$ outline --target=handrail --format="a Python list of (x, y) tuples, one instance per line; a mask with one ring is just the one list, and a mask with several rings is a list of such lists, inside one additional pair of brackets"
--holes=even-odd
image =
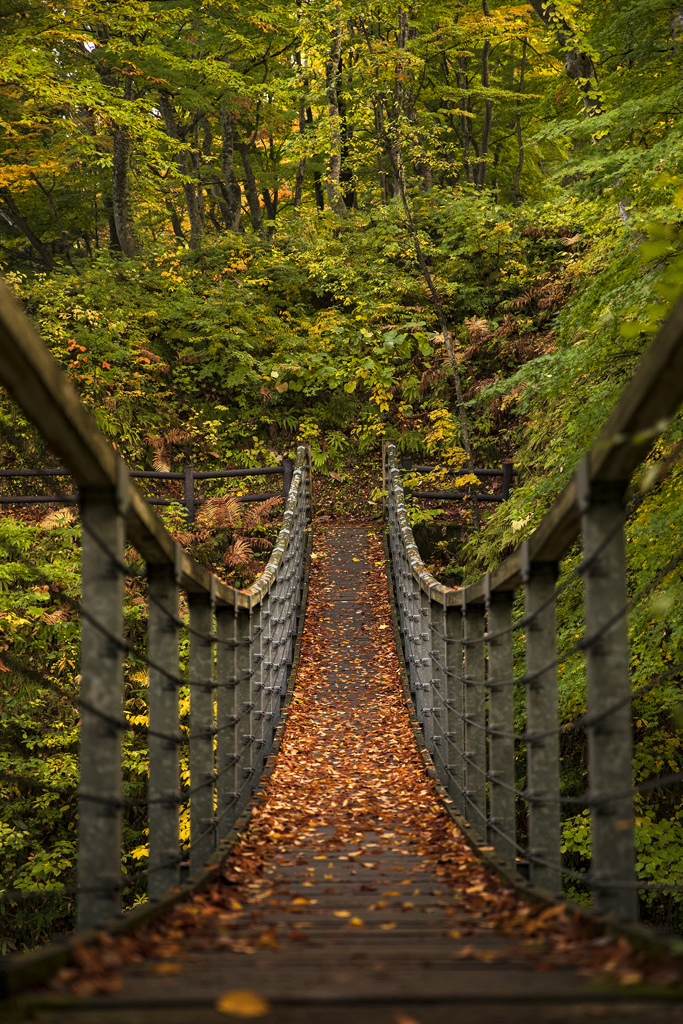
[[(627, 614), (631, 606), (644, 598), (657, 581), (630, 602), (626, 582), (625, 501), (630, 479), (683, 401), (683, 302), (681, 298), (648, 351), (577, 472), (528, 539), (495, 569), (465, 588), (447, 587), (430, 574), (421, 558), (410, 526), (395, 444), (384, 444), (383, 457), (389, 546), (402, 645), (417, 713), (435, 768), (458, 810), (514, 871), (521, 854), (535, 886), (558, 896), (565, 874), (592, 890), (597, 908), (630, 922), (638, 913), (637, 891), (650, 887), (636, 878), (633, 820), (631, 688), (629, 669)], [(591, 809), (592, 853), (590, 873), (580, 874), (563, 868), (560, 846), (560, 807), (566, 803)], [(583, 729), (587, 737), (589, 787), (585, 796), (570, 799), (560, 794), (560, 734), (568, 729)], [(585, 656), (587, 714), (568, 726), (559, 727), (558, 667), (575, 653)], [(575, 581), (583, 582), (586, 634), (565, 651), (557, 652), (556, 606), (561, 593)], [(584, 557), (578, 566), (557, 585), (560, 561), (580, 534)], [(513, 687), (526, 690), (526, 726), (523, 732), (514, 732)], [(515, 678), (513, 670), (513, 634), (525, 633), (525, 675)], [(515, 745), (525, 748), (527, 789), (515, 785)], [(525, 592), (525, 615), (512, 623), (513, 592), (522, 585)], [(528, 844), (517, 833), (519, 808), (526, 808)], [(654, 782), (655, 786), (683, 780), (683, 772)], [(670, 572), (683, 562), (683, 550), (666, 568)], [(647, 683), (650, 689), (668, 675)]]
[[(125, 881), (121, 871), (122, 813), (127, 804), (122, 795), (121, 735), (130, 730), (145, 734), (149, 752), (148, 799), (149, 864), (146, 870), (148, 898), (159, 898), (178, 887), (182, 855), (189, 853), (189, 867), (194, 876), (215, 856), (215, 849), (248, 804), (270, 754), (283, 704), (301, 616), (307, 531), (310, 515), (310, 452), (299, 445), (281, 527), (266, 566), (253, 584), (243, 589), (227, 586), (181, 549), (131, 478), (128, 468), (98, 428), (62, 369), (50, 354), (4, 284), (0, 283), (0, 379), (78, 483), (82, 530), (81, 601), (78, 898), (78, 927), (99, 927), (119, 913)], [(133, 650), (124, 633), (125, 583), (132, 577), (147, 593), (148, 727), (129, 722), (123, 714), (124, 660)], [(66, 697), (60, 685), (7, 656), (9, 668)], [(180, 809), (189, 799), (190, 845), (181, 852), (179, 836)], [(125, 563), (126, 538), (147, 565), (143, 574)], [(180, 791), (180, 747), (186, 743), (190, 783), (184, 794)], [(181, 725), (179, 695), (185, 686), (190, 695), (189, 729)], [(180, 670), (181, 630), (190, 636), (187, 677)], [(180, 616), (180, 590), (186, 591), (189, 623)]]

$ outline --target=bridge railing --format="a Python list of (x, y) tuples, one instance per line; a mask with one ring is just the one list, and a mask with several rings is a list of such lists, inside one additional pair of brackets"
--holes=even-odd
[[(146, 809), (149, 840), (147, 898), (155, 898), (180, 882), (181, 866), (188, 856), (191, 875), (205, 866), (250, 799), (271, 749), (287, 684), (302, 603), (307, 526), (310, 519), (310, 462), (307, 448), (298, 448), (282, 526), (266, 567), (253, 584), (242, 590), (224, 584), (181, 549), (133, 482), (127, 468), (79, 400), (78, 395), (4, 285), (0, 285), (0, 380), (74, 478), (79, 489), (81, 526), (80, 699), (77, 916), (79, 928), (96, 927), (120, 913), (123, 889), (137, 879), (122, 872), (122, 824), (124, 811)], [(146, 606), (147, 723), (124, 715), (124, 661), (138, 651), (124, 631), (125, 591), (133, 584), (143, 593)], [(122, 736), (132, 730), (149, 760), (146, 798), (126, 799), (122, 783)], [(3, 654), (6, 668), (41, 687), (71, 697), (58, 683), (12, 656), (12, 650)], [(189, 802), (189, 840), (181, 844), (178, 823)], [(8, 889), (4, 898), (18, 901), (32, 893)], [(189, 694), (189, 719), (181, 714), (181, 696)], [(130, 544), (140, 558), (127, 563), (125, 553)], [(28, 780), (13, 777), (12, 783), (37, 788)], [(24, 557), (10, 549), (4, 555), (11, 560)], [(188, 646), (187, 673), (180, 670)], [(185, 785), (181, 789), (181, 758)]]
[[(628, 922), (637, 919), (639, 891), (680, 890), (682, 886), (648, 883), (635, 877), (634, 802), (637, 793), (683, 782), (683, 772), (633, 786), (633, 732), (627, 614), (683, 561), (683, 549), (640, 594), (628, 596), (626, 571), (625, 500), (631, 476), (675, 414), (683, 397), (683, 304), (681, 300), (655, 340), (579, 470), (529, 538), (496, 569), (465, 589), (443, 586), (425, 568), (411, 531), (395, 444), (384, 445), (389, 542), (403, 650), (417, 715), (439, 776), (460, 813), (484, 842), (512, 867), (526, 864), (532, 884), (557, 896), (563, 892), (563, 876), (592, 892), (594, 907)], [(590, 810), (592, 852), (589, 872), (576, 872), (563, 865), (561, 850), (561, 811)], [(559, 726), (558, 667), (574, 655), (585, 657), (586, 713), (574, 722)], [(575, 730), (585, 736), (589, 788), (581, 797), (566, 796), (560, 789), (560, 735)], [(558, 650), (557, 603), (578, 582), (583, 590), (585, 633), (567, 649)], [(524, 673), (514, 677), (513, 641), (524, 640)], [(579, 537), (583, 555), (575, 568), (560, 565)], [(682, 662), (644, 685), (644, 691), (683, 672)], [(525, 728), (515, 730), (515, 693), (523, 704)], [(513, 620), (513, 605), (520, 590), (524, 593), (523, 610)]]

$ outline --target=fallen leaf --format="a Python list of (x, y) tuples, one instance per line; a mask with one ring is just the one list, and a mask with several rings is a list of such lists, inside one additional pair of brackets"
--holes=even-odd
[(240, 1018), (256, 1018), (266, 1016), (271, 1010), (270, 1004), (257, 993), (246, 989), (241, 990), (230, 990), (220, 996), (215, 1005), (216, 1011), (223, 1014)]
[(358, 917), (354, 916), (348, 922), (349, 926), (358, 927), (364, 927), (364, 923), (362, 919)]
[(346, 910), (339, 910), (333, 912), (335, 917), (344, 918), (351, 916), (351, 912)]
[(176, 975), (181, 973), (181, 968), (179, 964), (171, 962), (154, 963), (151, 969), (154, 974), (161, 975)]

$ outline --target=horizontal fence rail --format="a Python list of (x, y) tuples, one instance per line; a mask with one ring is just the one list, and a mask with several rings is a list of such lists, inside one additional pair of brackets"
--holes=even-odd
[[(446, 476), (458, 476), (473, 475), (482, 480), (499, 478), (501, 482), (500, 492), (479, 492), (474, 495), (477, 501), (499, 503), (508, 500), (515, 478), (519, 475), (512, 461), (504, 461), (500, 468), (469, 469), (447, 469)], [(431, 491), (406, 488), (403, 495), (421, 499), (444, 502), (448, 502), (473, 496), (467, 491), (462, 490), (450, 491)], [(412, 474), (431, 474), (442, 469), (438, 466), (420, 465), (413, 465), (411, 457), (403, 457), (400, 461), (401, 469)]]
[[(262, 502), (274, 497), (288, 498), (294, 470), (294, 460), (284, 457), (281, 466), (237, 469), (218, 471), (204, 471), (196, 472), (192, 464), (185, 465), (182, 472), (146, 471), (129, 470), (129, 476), (133, 479), (142, 479), (158, 481), (183, 481), (183, 499), (156, 498), (146, 495), (147, 504), (159, 506), (184, 505), (188, 522), (194, 522), (196, 508), (206, 502), (206, 498), (196, 497), (195, 481), (262, 476), (274, 474), (283, 476), (283, 491), (231, 496), (239, 502)], [(55, 504), (77, 504), (81, 498), (77, 492), (68, 493), (21, 495), (0, 495), (0, 505), (48, 503)], [(10, 469), (0, 470), (0, 479), (43, 478), (48, 477), (55, 478), (71, 476), (70, 471), (65, 468), (48, 469)]]
[[(588, 455), (531, 537), (496, 569), (466, 588), (445, 587), (427, 571), (416, 546), (409, 520), (395, 444), (384, 444), (389, 547), (402, 646), (417, 714), (439, 777), (458, 809), (479, 837), (513, 868), (525, 868), (532, 884), (559, 897), (565, 879), (592, 895), (593, 906), (626, 922), (637, 919), (640, 893), (681, 891), (682, 885), (646, 882), (635, 875), (634, 800), (640, 794), (683, 784), (683, 771), (634, 785), (632, 702), (627, 617), (683, 560), (683, 550), (637, 595), (628, 594), (625, 543), (625, 496), (632, 475), (683, 401), (683, 305), (680, 301), (652, 345)], [(590, 811), (592, 850), (588, 872), (572, 871), (562, 859), (561, 818), (582, 809)], [(558, 669), (572, 657), (584, 658), (586, 713), (573, 722), (559, 726)], [(568, 796), (560, 791), (560, 742), (571, 732), (584, 738), (589, 784), (584, 795)], [(575, 586), (582, 591), (586, 630), (571, 646), (558, 650), (557, 606)], [(643, 693), (670, 677), (683, 678), (683, 662), (641, 687)], [(572, 569), (562, 564), (577, 537), (581, 539), (582, 557)], [(515, 674), (515, 642), (524, 641), (524, 670)], [(515, 699), (522, 700), (524, 727), (515, 729)], [(524, 607), (513, 617), (513, 604), (521, 590)]]
[[(303, 607), (304, 573), (310, 511), (310, 460), (307, 448), (297, 448), (281, 529), (265, 569), (252, 585), (242, 590), (223, 584), (179, 547), (133, 482), (127, 468), (81, 404), (74, 389), (5, 287), (0, 284), (0, 380), (60, 458), (79, 488), (81, 539), (81, 598), (76, 603), (63, 597), (63, 608), (80, 616), (80, 720), (79, 741), (77, 923), (80, 928), (99, 927), (121, 912), (123, 890), (136, 899), (157, 898), (180, 882), (183, 865), (193, 874), (210, 863), (216, 847), (248, 804), (273, 745)], [(143, 815), (150, 841), (140, 872), (122, 871), (122, 835), (125, 815)], [(122, 774), (122, 741), (131, 736), (138, 756), (149, 761), (143, 796), (127, 797)], [(75, 696), (67, 686), (14, 657), (3, 651), (4, 667), (24, 681), (68, 699)], [(123, 713), (127, 665), (143, 663), (143, 710), (138, 714)], [(126, 592), (142, 595), (144, 640), (129, 634), (125, 628)], [(71, 895), (64, 886), (49, 885), (37, 892), (7, 889), (2, 899), (17, 902), (32, 896)], [(69, 799), (74, 794), (28, 779), (3, 775), (4, 782)], [(197, 479), (254, 474), (252, 470), (194, 474)], [(11, 562), (26, 563), (26, 556), (8, 545), (4, 556)], [(52, 584), (35, 572), (35, 583)]]

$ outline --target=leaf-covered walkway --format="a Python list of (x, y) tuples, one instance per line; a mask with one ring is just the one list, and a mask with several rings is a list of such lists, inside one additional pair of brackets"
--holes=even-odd
[(219, 882), (177, 907), (171, 915), (131, 937), (106, 940), (100, 946), (80, 952), (81, 967), (64, 969), (55, 986), (64, 997), (81, 1001), (46, 1017), (56, 1024), (200, 1024), (251, 1016), (281, 1024), (356, 1024), (482, 1024), (524, 1021), (632, 1020), (640, 1013), (650, 1022), (683, 1020), (676, 1003), (643, 1001), (641, 982), (676, 983), (676, 970), (666, 962), (648, 963), (625, 942), (590, 936), (580, 921), (557, 907), (532, 906), (481, 864), (452, 823), (425, 771), (406, 706), (393, 639), (382, 546), (367, 528), (336, 525), (316, 537), (297, 688), (290, 706), (284, 741), (264, 798)]

